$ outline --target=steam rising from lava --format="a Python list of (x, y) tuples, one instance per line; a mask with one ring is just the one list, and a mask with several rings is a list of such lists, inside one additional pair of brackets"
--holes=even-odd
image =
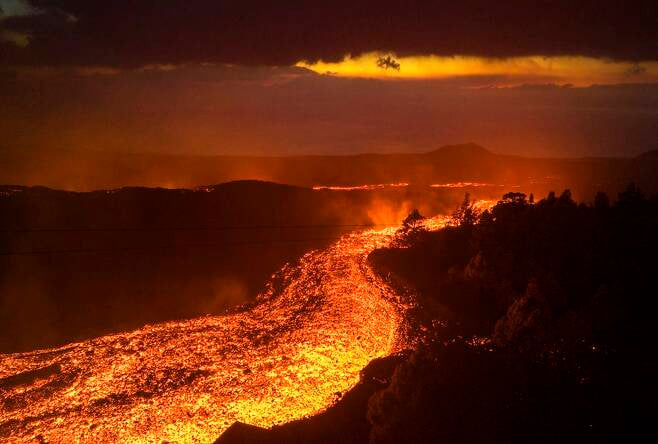
[[(347, 235), (327, 249), (306, 254), (296, 266), (288, 266), (275, 275), (254, 306), (233, 314), (146, 326), (133, 332), (111, 335), (58, 348), (0, 356), (0, 439), (27, 441), (41, 438), (49, 442), (160, 442), (164, 441), (211, 442), (235, 421), (266, 427), (315, 414), (326, 409), (358, 382), (360, 370), (373, 359), (387, 355), (405, 346), (402, 333), (405, 305), (390, 287), (368, 267), (367, 255), (374, 249), (391, 243), (395, 228)], [(431, 228), (445, 225), (445, 219), (434, 219)]]

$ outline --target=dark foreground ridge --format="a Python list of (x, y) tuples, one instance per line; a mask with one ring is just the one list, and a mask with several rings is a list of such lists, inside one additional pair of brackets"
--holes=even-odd
[(409, 356), (404, 353), (375, 360), (362, 370), (360, 381), (353, 389), (342, 395), (336, 404), (324, 412), (312, 417), (265, 429), (241, 423), (235, 423), (216, 440), (214, 444), (231, 444), (254, 443), (270, 444), (283, 443), (315, 443), (319, 444), (342, 443), (360, 443), (367, 442), (370, 431), (370, 426), (365, 414), (368, 408), (368, 402), (372, 395), (388, 386), (395, 368)]
[(658, 368), (655, 350), (657, 335), (654, 326), (658, 288), (653, 272), (658, 244), (658, 197), (647, 198), (632, 184), (612, 204), (606, 194), (598, 193), (592, 205), (576, 204), (567, 190), (559, 197), (552, 193), (537, 203), (522, 193), (509, 193), (491, 210), (481, 214), (466, 200), (453, 217), (460, 225), (437, 232), (411, 231), (400, 247), (372, 252), (371, 261), (382, 274), (392, 276), (393, 281), (414, 287), (419, 295), (418, 319), (430, 333), (429, 340), (395, 371), (391, 385), (371, 398), (368, 415), (372, 425), (370, 442), (616, 442), (650, 430), (657, 391), (653, 375)]

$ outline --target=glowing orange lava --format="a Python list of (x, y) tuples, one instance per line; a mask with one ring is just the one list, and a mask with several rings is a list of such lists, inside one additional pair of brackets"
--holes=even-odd
[(328, 190), (341, 191), (364, 190), (371, 190), (387, 188), (400, 188), (409, 186), (409, 183), (389, 183), (387, 184), (372, 184), (349, 186), (333, 186), (317, 185), (313, 186), (313, 190)]
[[(476, 187), (483, 187), (495, 186), (497, 185), (488, 183), (466, 182), (456, 182), (454, 183), (432, 184), (431, 183), (430, 187), (435, 188), (455, 188)], [(502, 184), (497, 186), (503, 186)]]
[[(25, 442), (40, 439), (53, 443), (88, 442), (211, 442), (235, 421), (266, 427), (315, 414), (326, 409), (358, 382), (360, 370), (373, 359), (387, 355), (406, 346), (401, 334), (406, 304), (368, 265), (367, 256), (373, 249), (388, 245), (392, 240), (395, 228), (348, 234), (327, 249), (306, 254), (296, 266), (288, 266), (276, 275), (253, 307), (237, 313), (146, 326), (133, 332), (110, 335), (57, 348), (0, 356), (0, 441)], [(447, 218), (438, 218), (427, 224), (434, 228), (444, 226)]]

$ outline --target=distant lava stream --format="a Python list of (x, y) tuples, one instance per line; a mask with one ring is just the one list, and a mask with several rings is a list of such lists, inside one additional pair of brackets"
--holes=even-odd
[(387, 355), (405, 346), (401, 333), (405, 306), (392, 289), (375, 274), (367, 264), (367, 256), (373, 249), (390, 244), (394, 228), (349, 234), (325, 250), (308, 253), (294, 266), (285, 267), (271, 282), (252, 308), (232, 314), (146, 326), (133, 332), (110, 335), (57, 348), (0, 356), (0, 439), (21, 442), (39, 439), (49, 442), (211, 442), (235, 421), (267, 427), (318, 413), (332, 405), (338, 397), (358, 383), (360, 370), (373, 359)]

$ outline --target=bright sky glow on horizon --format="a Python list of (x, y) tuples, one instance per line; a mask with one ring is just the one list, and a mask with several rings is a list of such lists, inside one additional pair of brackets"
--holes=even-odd
[[(644, 83), (658, 82), (658, 62), (626, 62), (579, 56), (559, 56), (555, 57), (537, 56), (502, 58), (489, 58), (470, 56), (437, 56), (433, 55), (398, 57), (393, 54), (372, 52), (355, 57), (347, 56), (341, 61), (334, 63), (321, 61), (312, 63), (301, 61), (296, 66), (306, 68), (321, 74), (328, 74), (343, 77), (356, 77), (394, 79), (423, 79), (471, 76), (508, 76), (513, 83), (515, 77), (525, 83), (534, 79), (545, 82), (566, 83), (581, 86), (597, 84)], [(377, 67), (377, 60), (390, 54), (400, 65), (400, 70)]]

